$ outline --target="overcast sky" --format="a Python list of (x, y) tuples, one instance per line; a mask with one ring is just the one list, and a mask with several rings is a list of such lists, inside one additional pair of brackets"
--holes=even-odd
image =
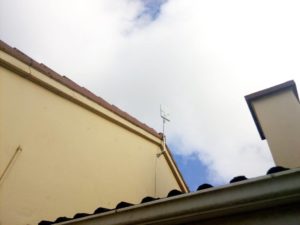
[(158, 131), (162, 131), (162, 123), (158, 113), (160, 104), (167, 106), (171, 115), (171, 122), (167, 124), (167, 140), (193, 190), (195, 182), (206, 181), (215, 184), (227, 182), (234, 176), (243, 174), (249, 177), (265, 174), (266, 170), (274, 164), (265, 141), (261, 141), (243, 96), (292, 79), (300, 85), (300, 1), (254, 0), (250, 1), (194, 0), (28, 0), (0, 0), (0, 38), (12, 46), (16, 47), (36, 60), (45, 64), (59, 73), (68, 77), (141, 120)]

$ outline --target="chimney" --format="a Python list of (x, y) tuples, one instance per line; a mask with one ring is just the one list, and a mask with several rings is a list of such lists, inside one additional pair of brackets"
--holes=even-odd
[(261, 91), (245, 96), (249, 108), (255, 123), (260, 136), (262, 140), (266, 139), (267, 141), (276, 165), (291, 168), (300, 167), (300, 108), (299, 99), (295, 82), (293, 81), (289, 81), (284, 83), (283, 83)]

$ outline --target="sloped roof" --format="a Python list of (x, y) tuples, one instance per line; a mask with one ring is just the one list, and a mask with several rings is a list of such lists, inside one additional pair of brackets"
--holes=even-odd
[(72, 218), (60, 217), (53, 221), (41, 221), (38, 225), (67, 224), (79, 225), (87, 224), (156, 224), (160, 221), (164, 221), (164, 224), (173, 224), (171, 220), (176, 220), (176, 224), (182, 219), (187, 218), (191, 219), (196, 218), (205, 219), (218, 216), (220, 214), (233, 213), (232, 210), (238, 211), (249, 210), (268, 207), (278, 204), (287, 204), (300, 202), (300, 169), (293, 169), (289, 170), (286, 168), (276, 166), (268, 170), (267, 175), (258, 178), (248, 179), (244, 176), (238, 176), (232, 179), (229, 185), (218, 187), (214, 187), (209, 184), (203, 184), (199, 186), (196, 192), (190, 193), (183, 193), (177, 190), (170, 191), (167, 197), (159, 199), (147, 196), (142, 199), (141, 203), (136, 205), (125, 202), (121, 202), (113, 209), (108, 209), (100, 207), (90, 214), (84, 213), (78, 213)]
[(80, 94), (94, 102), (110, 111), (126, 120), (140, 128), (160, 139), (162, 139), (162, 134), (158, 133), (154, 129), (143, 123), (138, 120), (124, 111), (120, 109), (114, 105), (110, 104), (102, 98), (96, 95), (85, 88), (79, 85), (65, 76), (59, 74), (45, 65), (36, 61), (22, 52), (18, 49), (10, 46), (1, 40), (0, 41), (0, 50), (14, 57), (29, 66), (33, 68), (47, 76), (63, 85)]
[[(18, 49), (10, 46), (6, 43), (0, 39), (0, 51), (2, 51), (40, 72), (44, 75), (56, 81), (61, 84), (85, 97), (113, 113), (145, 131), (148, 133), (161, 140), (163, 140), (163, 134), (159, 133), (149, 126), (130, 115), (128, 113), (109, 103), (102, 98), (96, 95), (87, 89), (79, 85), (70, 79), (65, 76), (59, 74), (50, 68), (43, 64), (36, 61), (22, 52)], [(165, 147), (169, 157), (165, 157), (167, 162), (171, 169), (180, 187), (184, 190), (190, 191), (178, 167), (168, 146)], [(2, 63), (6, 64), (7, 62), (2, 62), (2, 59), (0, 57), (0, 66)]]

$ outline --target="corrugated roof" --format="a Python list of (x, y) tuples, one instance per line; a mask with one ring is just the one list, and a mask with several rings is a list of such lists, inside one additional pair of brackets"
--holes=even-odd
[[(62, 222), (71, 221), (80, 218), (88, 217), (100, 214), (103, 214), (111, 211), (115, 211), (119, 209), (127, 208), (130, 209), (130, 207), (135, 208), (137, 207), (135, 206), (141, 206), (146, 203), (152, 202), (153, 203), (157, 202), (158, 204), (161, 200), (170, 199), (171, 199), (176, 196), (183, 195), (183, 194), (186, 196), (194, 194), (192, 193), (184, 193), (178, 190), (171, 190), (168, 194), (166, 198), (156, 198), (149, 196), (144, 197), (139, 204), (134, 204), (126, 202), (119, 202), (114, 209), (109, 209), (100, 207), (96, 209), (93, 213), (87, 214), (89, 213), (76, 213), (72, 218), (64, 217), (65, 216), (59, 217), (53, 221), (49, 221), (43, 220), (37, 225), (48, 225), (57, 224)], [(266, 175), (272, 175), (272, 174), (285, 171), (290, 169), (278, 166), (270, 168), (267, 172)], [(247, 180), (249, 180), (244, 176), (237, 176), (230, 180), (230, 184), (241, 182)], [(205, 183), (206, 184), (201, 184), (196, 191), (197, 192), (214, 188), (213, 185)]]

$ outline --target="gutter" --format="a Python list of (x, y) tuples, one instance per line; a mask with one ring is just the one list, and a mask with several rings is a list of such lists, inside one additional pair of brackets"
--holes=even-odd
[(101, 224), (110, 225), (133, 224), (172, 224), (185, 223), (197, 220), (211, 219), (222, 216), (226, 216), (239, 213), (296, 203), (300, 203), (300, 168), (268, 175), (223, 186), (167, 198), (147, 203), (137, 205), (121, 209), (117, 209), (104, 213), (90, 216), (61, 223), (57, 225), (97, 225)]

